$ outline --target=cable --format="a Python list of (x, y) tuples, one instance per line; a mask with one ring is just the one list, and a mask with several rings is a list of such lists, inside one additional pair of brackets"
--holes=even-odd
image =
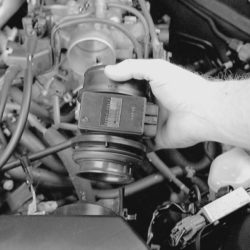
[(19, 117), (17, 122), (17, 126), (15, 131), (11, 138), (11, 139), (1, 155), (0, 160), (0, 170), (8, 160), (14, 151), (20, 139), (25, 128), (26, 122), (28, 117), (31, 100), (32, 91), (33, 77), (32, 67), (33, 61), (33, 53), (35, 49), (35, 45), (32, 43), (36, 43), (36, 40), (32, 41), (30, 41), (30, 45), (27, 57), (27, 67), (25, 72), (24, 83), (24, 93), (20, 112)]
[(21, 70), (21, 68), (14, 66), (12, 66), (8, 68), (4, 78), (4, 83), (1, 90), (0, 99), (0, 121), (1, 123), (4, 111), (8, 97), (9, 90), (13, 81), (16, 77), (17, 75)]
[(144, 58), (148, 58), (149, 54), (149, 37), (150, 39), (149, 32), (149, 26), (143, 15), (136, 9), (132, 7), (127, 6), (122, 4), (116, 3), (108, 3), (108, 7), (110, 7), (119, 8), (127, 11), (135, 15), (142, 23), (144, 27), (145, 34), (144, 41)]
[(161, 54), (162, 50), (162, 48), (161, 44), (158, 39), (158, 37), (156, 33), (155, 27), (153, 22), (152, 17), (149, 12), (147, 8), (145, 0), (138, 0), (139, 3), (145, 18), (146, 18), (149, 28), (150, 35), (151, 37), (151, 41), (153, 49), (153, 58), (162, 58)]
[(179, 0), (181, 3), (197, 14), (207, 21), (207, 22), (210, 26), (212, 30), (216, 35), (218, 37), (222, 40), (226, 42), (228, 44), (230, 44), (232, 40), (233, 39), (225, 35), (221, 32), (219, 31), (214, 22), (212, 18), (211, 18), (206, 14), (198, 9), (198, 8), (193, 6), (191, 3), (187, 2), (187, 0)]
[(213, 224), (207, 224), (209, 225), (204, 226), (198, 233), (195, 239), (195, 250), (201, 250), (201, 241), (202, 235), (207, 228)]
[[(89, 23), (99, 23), (104, 24), (109, 26), (114, 27), (124, 33), (129, 39), (132, 43), (134, 47), (137, 58), (142, 58), (142, 54), (140, 45), (133, 35), (132, 35), (123, 27), (119, 24), (109, 20), (104, 19), (92, 18), (77, 18), (79, 19), (67, 21), (53, 29), (51, 33), (51, 40), (52, 50), (55, 46), (55, 35), (60, 28), (64, 28), (68, 26), (80, 24)], [(55, 53), (56, 55), (57, 57), (59, 53)]]
[[(33, 161), (38, 160), (49, 155), (53, 154), (70, 147), (72, 146), (72, 140), (74, 140), (74, 138), (72, 138), (72, 139), (59, 144), (57, 144), (55, 145), (35, 153), (31, 154), (27, 156), (30, 161)], [(4, 165), (4, 166), (1, 170), (1, 172), (5, 172), (20, 166), (20, 160), (17, 160), (9, 162), (8, 163)]]

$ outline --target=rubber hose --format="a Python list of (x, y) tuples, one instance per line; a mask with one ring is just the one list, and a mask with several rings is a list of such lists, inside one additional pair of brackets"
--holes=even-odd
[[(30, 131), (26, 129), (25, 129), (20, 140), (20, 144), (26, 148), (31, 152), (34, 153), (45, 149), (46, 148), (42, 142)], [(51, 170), (57, 173), (62, 174), (66, 174), (67, 172), (64, 166), (60, 163), (58, 159), (57, 159), (52, 155), (50, 155), (41, 159), (41, 162)], [(15, 130), (15, 125), (11, 124), (12, 125), (8, 126), (12, 132)]]
[(32, 40), (27, 42), (30, 45), (28, 49), (29, 50), (27, 56), (27, 69), (25, 70), (24, 85), (24, 93), (20, 112), (19, 117), (17, 123), (17, 127), (8, 144), (1, 155), (0, 160), (0, 170), (9, 159), (13, 153), (20, 139), (25, 128), (29, 112), (31, 100), (32, 93), (33, 75), (32, 69), (34, 68), (32, 67), (33, 61), (33, 55), (36, 45), (36, 38), (29, 38)]
[(179, 0), (180, 2), (195, 13), (197, 14), (205, 20), (207, 21), (207, 22), (210, 26), (212, 30), (215, 34), (215, 35), (228, 44), (231, 42), (232, 38), (229, 37), (225, 35), (221, 32), (219, 31), (214, 22), (212, 18), (211, 18), (206, 14), (194, 6), (189, 2), (188, 2), (185, 0)]
[(16, 77), (21, 70), (21, 68), (14, 66), (12, 66), (8, 68), (5, 74), (4, 81), (4, 83), (1, 90), (0, 99), (0, 123), (2, 120), (3, 115), (7, 100), (9, 96), (9, 90), (13, 81), (14, 81)]
[(175, 176), (167, 165), (159, 158), (155, 152), (151, 152), (147, 154), (148, 161), (149, 160), (155, 167), (168, 181), (172, 182), (181, 190), (186, 194), (190, 193), (189, 192), (189, 188)]
[(174, 164), (178, 165), (184, 168), (187, 167), (193, 168), (196, 172), (201, 171), (205, 169), (210, 166), (212, 159), (215, 158), (216, 150), (216, 143), (212, 142), (206, 142), (208, 143), (204, 143), (205, 152), (207, 152), (207, 156), (206, 153), (204, 156), (199, 162), (195, 163), (188, 160), (176, 149), (169, 149), (170, 157), (174, 162)]
[[(165, 177), (163, 175), (159, 174), (153, 174), (148, 176), (130, 184), (124, 186), (124, 195), (127, 196), (133, 195), (146, 189), (165, 181)], [(94, 190), (94, 192), (97, 198), (106, 199), (114, 199), (118, 197), (119, 197), (119, 188), (115, 188), (117, 189), (99, 190)], [(171, 167), (171, 171), (175, 176), (179, 176), (183, 175), (183, 170), (179, 167), (173, 167), (172, 169)]]
[[(48, 111), (38, 104), (32, 101), (31, 100), (30, 111), (31, 113), (41, 118), (46, 118), (46, 119), (50, 118), (50, 115)], [(23, 94), (21, 90), (20, 90), (16, 87), (12, 87), (10, 91), (10, 94), (13, 99), (16, 103), (21, 104), (22, 102), (22, 98)]]
[[(68, 140), (63, 142), (47, 148), (41, 151), (31, 154), (27, 156), (30, 161), (40, 160), (40, 159), (49, 155), (53, 154), (70, 147), (72, 146), (72, 141), (70, 140)], [(5, 172), (13, 169), (19, 167), (21, 163), (20, 160), (14, 160), (5, 164), (3, 168), (2, 167), (1, 172)], [(71, 139), (74, 140), (74, 138)]]
[[(50, 171), (43, 169), (39, 168), (35, 168), (29, 167), (29, 171), (35, 184), (36, 184), (43, 187), (53, 188), (51, 187), (58, 188), (67, 188), (72, 187), (72, 184), (69, 178), (67, 177), (60, 176)], [(12, 178), (16, 180), (25, 181), (26, 181), (26, 176), (21, 166), (16, 168), (8, 171), (7, 174)]]
[(201, 193), (205, 193), (208, 192), (209, 188), (207, 184), (200, 178), (196, 176), (194, 176), (191, 178), (191, 182), (199, 187), (199, 188), (201, 192)]
[(60, 122), (63, 123), (71, 122), (75, 117), (75, 111), (74, 109), (70, 111), (66, 114), (60, 114)]

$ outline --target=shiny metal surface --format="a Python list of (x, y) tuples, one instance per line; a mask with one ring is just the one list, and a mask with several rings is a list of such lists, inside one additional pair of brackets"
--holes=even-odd
[(80, 75), (83, 75), (88, 68), (94, 65), (99, 64), (114, 64), (116, 60), (116, 55), (115, 46), (112, 40), (109, 36), (100, 30), (96, 31), (95, 30), (91, 31), (82, 30), (80, 29), (74, 34), (72, 39), (68, 48), (67, 56), (69, 64), (73, 71), (74, 71)]

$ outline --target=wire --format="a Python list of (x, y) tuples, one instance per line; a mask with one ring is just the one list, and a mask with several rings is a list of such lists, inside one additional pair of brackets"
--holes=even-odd
[(108, 7), (110, 7), (119, 8), (127, 11), (133, 14), (140, 20), (144, 27), (145, 36), (144, 39), (144, 58), (148, 58), (149, 54), (149, 38), (150, 40), (149, 31), (149, 26), (144, 16), (136, 9), (132, 7), (127, 6), (122, 4), (116, 3), (108, 3)]
[(179, 0), (180, 2), (194, 12), (207, 21), (207, 22), (210, 26), (212, 30), (216, 35), (218, 37), (222, 40), (226, 42), (228, 44), (230, 44), (232, 40), (233, 39), (225, 35), (221, 32), (218, 29), (215, 24), (215, 23), (212, 18), (211, 18), (206, 14), (197, 8), (198, 7), (193, 6), (193, 2), (192, 4), (186, 0)]
[(205, 226), (198, 232), (198, 233), (195, 239), (195, 250), (201, 250), (201, 241), (202, 235), (207, 228), (212, 225), (214, 224), (209, 224)]
[(21, 70), (21, 68), (14, 66), (10, 66), (12, 67), (9, 67), (5, 75), (4, 79), (4, 83), (1, 90), (0, 99), (0, 123), (2, 120), (3, 115), (7, 100), (9, 95), (8, 94), (12, 83), (15, 79), (17, 75)]
[(149, 28), (151, 39), (153, 50), (153, 57), (156, 58), (162, 58), (162, 47), (160, 42), (159, 41), (158, 37), (156, 33), (155, 27), (153, 22), (152, 17), (149, 12), (147, 8), (145, 0), (138, 0), (139, 3), (143, 13), (147, 21)]
[[(73, 140), (75, 139), (73, 138), (70, 140), (66, 141), (62, 143), (60, 143), (45, 149), (35, 153), (31, 154), (27, 156), (30, 161), (33, 161), (38, 160), (49, 155), (56, 153), (67, 148), (71, 147), (72, 143), (72, 139)], [(16, 160), (9, 162), (2, 167), (1, 172), (6, 172), (12, 169), (19, 167), (21, 163), (20, 164), (20, 160)]]

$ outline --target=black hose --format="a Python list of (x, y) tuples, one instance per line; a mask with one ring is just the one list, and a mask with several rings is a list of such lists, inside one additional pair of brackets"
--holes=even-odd
[[(130, 184), (124, 186), (124, 195), (126, 196), (130, 196), (142, 191), (153, 186), (165, 181), (165, 177), (161, 174), (157, 173), (158, 174), (153, 174), (145, 177)], [(119, 197), (119, 192), (120, 188), (115, 188), (113, 189), (95, 189), (94, 192), (97, 198), (104, 199), (114, 199)], [(173, 175), (176, 176), (182, 176), (183, 172), (181, 168), (177, 166), (170, 169)]]
[[(29, 150), (29, 152), (34, 153), (45, 149), (46, 148), (45, 146), (40, 139), (29, 130), (27, 129), (25, 129), (23, 133), (19, 143), (23, 146)], [(42, 158), (41, 161), (44, 165), (52, 171), (57, 173), (60, 174), (66, 174), (67, 172), (63, 165), (61, 163), (57, 158), (52, 155), (49, 155), (49, 156)], [(11, 123), (9, 125), (8, 123), (8, 128), (13, 132), (14, 132), (16, 128), (15, 124)]]
[[(48, 111), (41, 106), (35, 102), (31, 101), (30, 108), (30, 113), (31, 113), (41, 118), (49, 119), (50, 117), (50, 115)], [(21, 90), (20, 90), (16, 87), (12, 87), (10, 91), (10, 94), (13, 99), (17, 104), (21, 104), (22, 102), (22, 98), (23, 94)]]
[[(49, 171), (45, 169), (29, 167), (29, 171), (31, 175), (32, 179), (32, 180), (35, 184), (43, 187), (52, 188), (67, 188), (72, 187), (72, 184), (69, 178), (64, 176), (61, 176), (53, 172)], [(16, 168), (8, 171), (7, 174), (12, 178), (16, 180), (25, 181), (26, 181), (26, 175), (23, 170), (21, 166)]]
[(188, 160), (176, 149), (169, 149), (168, 152), (169, 150), (171, 160), (175, 162), (173, 163), (176, 165), (178, 165), (184, 168), (187, 167), (189, 167), (193, 169), (197, 172), (197, 171), (201, 171), (205, 169), (210, 166), (211, 163), (215, 156), (216, 152), (216, 143), (212, 142), (207, 142), (205, 143), (204, 144), (204, 148), (205, 154), (203, 158), (198, 162), (192, 162)]
[(28, 49), (27, 58), (27, 67), (25, 72), (24, 83), (24, 94), (23, 96), (21, 108), (19, 116), (17, 123), (17, 127), (8, 144), (1, 155), (0, 160), (0, 170), (9, 159), (13, 153), (20, 139), (25, 128), (29, 112), (31, 100), (32, 91), (33, 77), (33, 55), (35, 48), (36, 39), (32, 37), (28, 43), (28, 44), (31, 43)]
[(1, 90), (0, 99), (0, 121), (1, 123), (4, 111), (8, 97), (9, 90), (13, 81), (16, 77), (17, 75), (21, 70), (21, 68), (14, 66), (8, 68), (4, 78), (4, 83)]
[[(62, 143), (60, 143), (35, 153), (31, 154), (27, 156), (30, 161), (33, 161), (38, 160), (49, 155), (53, 154), (70, 147), (72, 146), (72, 141), (75, 138), (72, 138), (72, 140), (69, 140)], [(3, 168), (2, 167), (1, 172), (5, 172), (15, 168), (19, 167), (21, 164), (20, 160), (15, 160), (5, 164)]]
[(210, 16), (208, 15), (197, 8), (198, 7), (193, 6), (193, 3), (191, 3), (186, 0), (179, 0), (180, 2), (192, 11), (199, 15), (201, 17), (205, 20), (207, 21), (207, 22), (210, 26), (212, 30), (215, 34), (215, 35), (228, 44), (232, 41), (232, 38), (229, 37), (225, 35), (221, 32), (220, 32), (216, 26), (216, 25), (212, 18), (208, 17)]

